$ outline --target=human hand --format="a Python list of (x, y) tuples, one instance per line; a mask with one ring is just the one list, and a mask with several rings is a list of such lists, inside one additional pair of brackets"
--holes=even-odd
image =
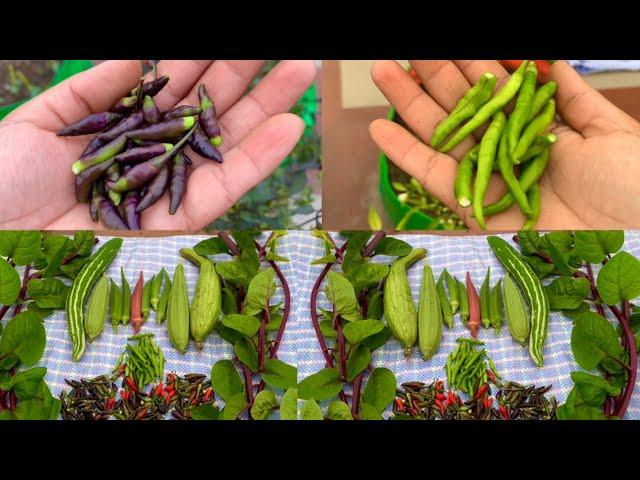
[[(287, 112), (315, 79), (316, 67), (312, 61), (281, 61), (251, 92), (245, 93), (252, 80), (262, 67), (264, 61), (199, 61), (167, 60), (157, 64), (158, 75), (169, 75), (172, 79), (154, 99), (159, 109), (164, 111), (180, 104), (198, 105), (197, 88), (203, 82), (216, 107), (224, 141), (219, 148), (224, 156), (224, 163), (218, 164), (189, 151), (193, 164), (182, 204), (173, 216), (168, 213), (169, 200), (168, 193), (142, 213), (141, 225), (145, 229), (198, 230), (223, 214), (247, 191), (271, 174), (293, 149), (303, 133), (304, 123), (300, 118)], [(0, 228), (91, 229), (105, 228), (91, 220), (87, 204), (79, 204), (75, 199), (72, 163), (78, 158), (88, 142), (88, 136), (58, 137), (54, 132), (92, 113), (105, 111), (140, 82), (141, 68), (139, 61), (107, 61), (60, 84), (29, 101), (0, 122), (0, 164), (4, 170), (0, 188)]]
[[(536, 229), (587, 229), (640, 228), (640, 184), (636, 181), (640, 176), (640, 124), (612, 104), (590, 86), (564, 61), (553, 63), (548, 79), (557, 81), (556, 106), (562, 120), (553, 123), (549, 129), (559, 138), (552, 148), (548, 167), (540, 180), (541, 198), (541, 212)], [(459, 207), (454, 196), (453, 185), (458, 161), (476, 142), (472, 136), (446, 154), (435, 151), (428, 144), (437, 125), (453, 108), (466, 91), (484, 72), (493, 72), (498, 78), (498, 90), (509, 75), (497, 61), (411, 61), (412, 66), (429, 94), (425, 92), (398, 63), (391, 61), (377, 61), (372, 68), (372, 79), (418, 138), (396, 123), (386, 120), (374, 120), (369, 129), (374, 141), (396, 165), (415, 178), (432, 194), (457, 213), (471, 229), (478, 230), (479, 226), (471, 215), (471, 208)], [(494, 230), (520, 229), (525, 221), (516, 204), (505, 212), (488, 218), (487, 227)], [(508, 191), (499, 174), (493, 174), (484, 204), (498, 201)], [(474, 132), (479, 139), (483, 130)]]

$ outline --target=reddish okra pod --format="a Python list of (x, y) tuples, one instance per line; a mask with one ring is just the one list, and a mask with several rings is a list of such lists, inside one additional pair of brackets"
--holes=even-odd
[(466, 275), (466, 284), (469, 303), (469, 319), (467, 323), (467, 327), (471, 332), (472, 338), (477, 338), (481, 321), (480, 310), (480, 301), (475, 287), (471, 279), (469, 271)]
[(137, 128), (144, 123), (144, 117), (142, 112), (136, 112), (122, 120), (112, 128), (100, 134), (97, 138), (106, 143), (120, 136), (121, 134)]
[(181, 136), (185, 132), (191, 129), (196, 123), (196, 116), (191, 116), (189, 117), (183, 117), (169, 120), (153, 125), (130, 131), (127, 134), (128, 138), (135, 140), (162, 140)]
[(194, 116), (200, 114), (202, 108), (188, 105), (183, 105), (174, 108), (164, 113), (163, 118), (165, 120), (189, 116)]
[[(130, 318), (135, 334), (139, 333), (143, 322), (142, 309), (142, 297), (144, 285), (144, 275), (141, 270), (139, 277), (132, 294), (130, 309)], [(131, 385), (129, 385), (131, 389), (135, 391)]]
[(99, 202), (101, 197), (100, 192), (98, 186), (94, 184), (91, 190), (91, 199), (89, 205), (89, 209), (90, 215), (93, 221), (96, 222), (99, 220)]
[(190, 164), (189, 158), (180, 151), (174, 158), (171, 174), (171, 178), (169, 190), (170, 194), (170, 203), (169, 212), (172, 216), (176, 212), (184, 197), (186, 181), (186, 168), (187, 160)]
[(135, 95), (121, 98), (112, 109), (112, 112), (123, 114), (126, 114), (132, 111), (135, 107), (138, 101), (138, 97)]
[(120, 154), (115, 157), (115, 161), (121, 164), (132, 164), (142, 162), (163, 154), (173, 148), (173, 145), (168, 143), (154, 143), (153, 145), (141, 147), (135, 147)]
[(137, 206), (136, 210), (139, 214), (141, 212), (153, 204), (160, 198), (161, 198), (165, 191), (169, 180), (169, 167), (167, 163), (147, 186), (144, 195)]
[(189, 144), (193, 150), (195, 152), (206, 158), (213, 160), (219, 163), (223, 163), (223, 157), (219, 151), (209, 140), (202, 129), (198, 126), (189, 140)]
[(218, 146), (222, 143), (221, 132), (217, 119), (215, 107), (211, 99), (207, 94), (204, 84), (199, 85), (198, 93), (200, 102), (200, 107), (202, 110), (199, 119), (200, 119), (200, 123), (205, 133), (209, 138), (214, 146)]
[(157, 175), (160, 171), (182, 148), (192, 134), (194, 130), (193, 127), (172, 149), (161, 155), (146, 161), (135, 166), (121, 176), (117, 183), (108, 183), (108, 187), (113, 190), (123, 192), (136, 189), (148, 183), (153, 177)]
[(127, 142), (127, 137), (123, 134), (115, 139), (99, 148), (92, 153), (83, 158), (79, 159), (73, 163), (72, 168), (73, 173), (77, 175), (86, 169), (92, 166), (106, 161), (114, 157), (119, 153), (124, 150)]
[(158, 124), (161, 120), (162, 116), (158, 108), (153, 100), (151, 96), (145, 96), (143, 102), (143, 114), (145, 121), (149, 124)]
[(99, 138), (100, 137), (96, 137), (91, 140), (82, 153), (79, 158), (82, 159), (94, 152), (99, 148), (103, 146), (106, 142)]
[(136, 210), (138, 203), (139, 199), (137, 191), (131, 191), (126, 194), (123, 203), (125, 220), (127, 225), (130, 230), (140, 230), (140, 214)]
[(149, 82), (144, 83), (142, 86), (142, 95), (153, 97), (158, 93), (166, 86), (169, 81), (169, 76), (161, 76), (154, 80)]
[(89, 134), (101, 132), (124, 117), (120, 114), (111, 112), (101, 112), (92, 114), (85, 117), (79, 121), (60, 130), (55, 134), (58, 136), (73, 136)]
[(101, 194), (98, 203), (99, 215), (106, 227), (110, 229), (127, 230), (128, 228), (121, 216), (118, 210), (108, 198)]
[(92, 185), (110, 168), (114, 161), (112, 158), (107, 161), (97, 164), (86, 169), (76, 176), (74, 181), (75, 185), (75, 192), (76, 200), (81, 203), (89, 201), (91, 195)]

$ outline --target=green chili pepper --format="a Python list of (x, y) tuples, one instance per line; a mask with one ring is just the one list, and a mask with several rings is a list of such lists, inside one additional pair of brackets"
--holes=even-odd
[(466, 288), (463, 282), (456, 279), (458, 290), (459, 301), (460, 303), (459, 307), (460, 317), (463, 324), (466, 325), (469, 318), (469, 304), (467, 292)]
[(492, 168), (498, 145), (506, 120), (505, 114), (500, 111), (495, 114), (493, 120), (483, 137), (481, 141), (478, 159), (478, 166), (474, 184), (474, 189), (472, 205), (474, 214), (477, 221), (481, 228), (486, 229), (486, 225), (483, 214), (483, 202), (491, 178)]
[[(528, 164), (526, 166), (521, 173), (519, 180), (520, 186), (523, 191), (528, 191), (532, 186), (536, 184), (544, 172), (548, 163), (550, 155), (549, 149), (547, 149)], [(487, 216), (497, 214), (505, 211), (515, 203), (512, 193), (508, 193), (498, 201), (483, 208), (483, 214)]]
[(557, 136), (552, 133), (547, 134), (543, 135), (536, 137), (536, 138), (531, 146), (527, 151), (519, 163), (522, 164), (538, 156), (545, 150), (551, 147), (557, 140)]
[(538, 71), (535, 62), (531, 62), (527, 67), (525, 72), (516, 103), (507, 123), (506, 129), (507, 137), (506, 141), (508, 155), (512, 154), (519, 140), (521, 133), (527, 122), (531, 111), (536, 90), (536, 84)]
[(490, 305), (489, 305), (491, 325), (496, 331), (496, 334), (499, 334), (503, 322), (502, 303), (502, 290), (501, 288), (502, 280), (499, 280), (494, 286), (491, 290), (490, 295)]
[(155, 278), (154, 275), (151, 279), (144, 284), (142, 296), (141, 311), (144, 321), (148, 320), (150, 311), (150, 300), (151, 290), (152, 284)]
[(120, 316), (122, 301), (122, 294), (121, 290), (112, 279), (110, 282), (111, 293), (110, 302), (110, 316), (113, 330), (117, 332), (117, 327), (120, 321)]
[(486, 329), (491, 327), (491, 322), (489, 310), (490, 288), (490, 267), (488, 267), (486, 275), (481, 287), (480, 292), (480, 299), (481, 319), (482, 327)]
[(541, 86), (536, 92), (532, 104), (531, 110), (528, 118), (527, 123), (531, 122), (538, 114), (541, 110), (555, 94), (557, 90), (557, 84), (555, 81), (551, 81)]
[(454, 194), (459, 205), (466, 208), (470, 206), (473, 198), (472, 187), (473, 175), (475, 168), (474, 156), (477, 162), (477, 155), (481, 146), (478, 144), (466, 153), (465, 155), (458, 165), (454, 182)]
[(504, 86), (490, 101), (483, 105), (473, 117), (457, 131), (451, 139), (439, 150), (442, 152), (448, 152), (456, 146), (481, 126), (488, 120), (502, 110), (517, 93), (523, 80), (524, 73), (528, 65), (528, 61), (523, 61), (521, 65), (511, 76)]
[(468, 90), (464, 96), (458, 102), (456, 106), (446, 118), (439, 124), (435, 130), (430, 143), (434, 149), (443, 141), (464, 121), (474, 116), (479, 109), (491, 98), (497, 79), (495, 75), (491, 73), (485, 73), (480, 78), (476, 84)]
[(122, 301), (120, 315), (120, 324), (127, 325), (130, 321), (131, 295), (131, 289), (126, 277), (124, 273), (123, 267), (121, 267), (121, 274), (122, 284), (121, 288), (122, 294)]
[(460, 344), (466, 343), (467, 344), (473, 345), (484, 346), (485, 342), (472, 338), (461, 337), (456, 339), (456, 342)]
[(527, 218), (523, 226), (523, 230), (531, 230), (535, 229), (536, 224), (540, 215), (541, 205), (541, 195), (540, 188), (538, 182), (531, 187), (527, 193), (528, 200), (531, 206), (531, 214)]
[(531, 121), (524, 131), (513, 153), (512, 159), (514, 163), (519, 164), (536, 137), (542, 134), (547, 129), (554, 119), (555, 113), (555, 100), (550, 99), (538, 117)]
[(514, 172), (514, 168), (508, 153), (508, 135), (503, 134), (500, 141), (498, 152), (498, 162), (500, 171), (503, 179), (513, 197), (519, 205), (521, 210), (525, 216), (530, 215), (531, 211), (528, 202), (526, 194), (522, 189)]
[(444, 289), (444, 273), (441, 273), (436, 284), (436, 290), (441, 308), (443, 313), (442, 318), (443, 323), (450, 329), (454, 327), (454, 319), (452, 309)]
[(163, 266), (159, 274), (155, 275), (152, 280), (151, 284), (150, 297), (150, 301), (149, 301), (151, 308), (155, 311), (157, 310), (161, 291), (162, 282), (165, 277), (166, 272)]

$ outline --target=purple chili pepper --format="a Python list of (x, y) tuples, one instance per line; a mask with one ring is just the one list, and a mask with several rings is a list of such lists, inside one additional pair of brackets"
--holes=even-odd
[(205, 133), (210, 139), (214, 146), (218, 146), (222, 143), (221, 132), (217, 119), (215, 107), (211, 99), (207, 94), (204, 84), (199, 85), (198, 94), (202, 111), (199, 117), (201, 125)]
[(162, 169), (146, 187), (146, 191), (135, 211), (139, 213), (152, 205), (159, 199), (161, 198), (165, 191), (169, 180), (169, 167), (167, 163)]
[(135, 107), (138, 101), (138, 96), (127, 96), (129, 97), (124, 97), (120, 99), (112, 109), (112, 112), (123, 114), (126, 114), (132, 111)]
[(173, 147), (173, 144), (167, 143), (154, 143), (153, 145), (141, 147), (135, 147), (120, 154), (115, 157), (115, 161), (121, 164), (130, 164), (137, 163), (148, 160), (167, 152)]
[(181, 203), (185, 193), (187, 162), (190, 161), (187, 156), (180, 152), (175, 157), (173, 161), (169, 191), (170, 193), (170, 201), (169, 214), (174, 215)]
[(72, 171), (77, 175), (88, 168), (111, 159), (124, 150), (127, 142), (127, 137), (123, 134), (115, 139), (99, 148), (90, 154), (81, 159), (79, 159), (72, 164)]
[(204, 157), (215, 161), (219, 163), (223, 163), (223, 157), (217, 148), (213, 146), (209, 139), (202, 130), (199, 125), (189, 140), (189, 144), (194, 151)]
[(55, 134), (58, 136), (73, 136), (89, 134), (100, 132), (112, 125), (124, 117), (121, 114), (109, 112), (93, 113), (85, 117), (79, 121), (60, 130)]
[(111, 167), (114, 162), (113, 158), (104, 162), (97, 164), (86, 169), (76, 176), (74, 181), (75, 187), (75, 192), (76, 200), (81, 203), (89, 201), (92, 185)]
[(143, 84), (142, 87), (142, 95), (149, 96), (153, 97), (163, 89), (169, 81), (169, 76), (161, 76), (154, 80)]
[(183, 105), (174, 108), (164, 113), (163, 118), (165, 120), (174, 118), (178, 118), (188, 116), (194, 116), (200, 114), (202, 108), (188, 105)]
[(96, 137), (91, 140), (82, 153), (79, 158), (82, 159), (94, 152), (105, 144), (106, 142), (97, 137)]
[(91, 199), (89, 205), (89, 209), (90, 215), (93, 221), (96, 222), (99, 220), (99, 203), (101, 196), (100, 190), (98, 184), (94, 184), (91, 191)]
[(183, 117), (169, 120), (153, 125), (130, 131), (127, 134), (128, 138), (135, 140), (162, 140), (183, 135), (187, 131), (191, 129), (196, 123), (196, 116), (191, 116), (189, 117)]
[(131, 191), (126, 194), (123, 202), (124, 212), (126, 222), (130, 230), (140, 230), (140, 214), (136, 210), (138, 203), (139, 198), (137, 191)]
[(143, 102), (143, 112), (144, 118), (146, 123), (151, 124), (158, 124), (161, 120), (162, 116), (158, 108), (153, 100), (151, 96), (145, 96)]
[(100, 195), (98, 202), (99, 215), (106, 227), (110, 229), (127, 230), (128, 228), (121, 216), (118, 210), (109, 199), (104, 196)]
[(144, 123), (144, 117), (142, 112), (135, 112), (121, 121), (109, 130), (106, 131), (100, 134), (97, 138), (105, 142), (105, 143), (111, 141), (121, 135), (121, 134), (137, 128)]

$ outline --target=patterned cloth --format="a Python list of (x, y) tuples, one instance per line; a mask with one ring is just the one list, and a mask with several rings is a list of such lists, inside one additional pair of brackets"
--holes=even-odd
[[(549, 395), (554, 395), (560, 402), (564, 401), (572, 386), (570, 372), (579, 369), (573, 358), (570, 346), (572, 320), (554, 311), (549, 317), (549, 332), (544, 351), (544, 366), (538, 369), (529, 357), (528, 348), (522, 347), (513, 340), (505, 324), (497, 337), (494, 330), (480, 330), (479, 339), (485, 342), (488, 355), (494, 360), (497, 370), (504, 379), (539, 385), (554, 384)], [(491, 266), (491, 286), (504, 276), (504, 271), (483, 236), (394, 235), (415, 247), (427, 248), (427, 257), (413, 265), (407, 272), (417, 306), (423, 264), (429, 262), (437, 279), (445, 266), (452, 275), (463, 281), (468, 270), (478, 291), (485, 276), (487, 267)], [(299, 263), (297, 271), (298, 298), (302, 298), (289, 332), (290, 342), (297, 352), (298, 375), (301, 379), (323, 368), (324, 361), (309, 318), (308, 303), (314, 283), (323, 266), (310, 266), (309, 262), (324, 255), (322, 243), (319, 239), (308, 237), (299, 246)], [(438, 352), (429, 361), (422, 361), (417, 344), (410, 358), (405, 360), (402, 347), (394, 338), (373, 354), (373, 365), (387, 367), (394, 372), (399, 383), (407, 381), (422, 381), (429, 382), (436, 379), (447, 379), (443, 369), (449, 354), (456, 346), (456, 339), (462, 336), (469, 337), (469, 332), (455, 315), (455, 328), (451, 330), (444, 327), (442, 340)], [(624, 250), (640, 257), (640, 232), (626, 232)], [(630, 404), (626, 418), (640, 419), (640, 390), (636, 385), (636, 391)], [(325, 308), (330, 306), (322, 292), (319, 296), (319, 306)], [(373, 261), (388, 262), (389, 257), (376, 257)], [(500, 235), (510, 241), (511, 235)]]
[(640, 60), (568, 60), (569, 65), (570, 64), (578, 71), (585, 74), (589, 73), (609, 71), (636, 71), (640, 70)]

